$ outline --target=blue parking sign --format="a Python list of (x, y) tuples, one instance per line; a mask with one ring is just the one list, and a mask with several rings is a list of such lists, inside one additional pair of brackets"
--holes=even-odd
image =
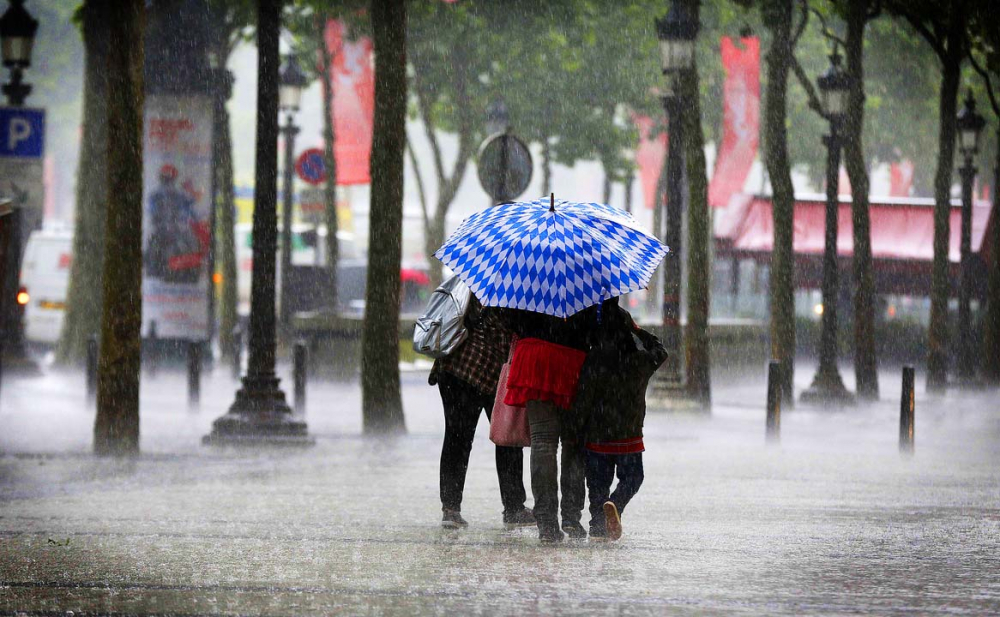
[(20, 108), (0, 107), (0, 157), (39, 158), (43, 156), (44, 148), (45, 110)]

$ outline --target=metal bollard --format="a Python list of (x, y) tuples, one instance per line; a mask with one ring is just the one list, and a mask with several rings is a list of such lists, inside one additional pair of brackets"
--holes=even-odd
[(92, 335), (87, 339), (86, 352), (86, 395), (88, 404), (92, 405), (96, 402), (97, 382), (98, 356), (98, 340), (96, 335)]
[(293, 360), (294, 404), (294, 409), (297, 414), (303, 414), (305, 410), (306, 400), (307, 358), (307, 347), (304, 342), (300, 341), (294, 345)]
[(900, 416), (899, 448), (901, 453), (912, 454), (914, 450), (915, 412), (914, 370), (912, 366), (904, 366), (902, 376), (902, 388)]
[(771, 361), (768, 366), (767, 391), (766, 438), (768, 442), (777, 442), (780, 438), (780, 418), (782, 402), (783, 376), (783, 368), (782, 363), (775, 361)]
[(188, 389), (188, 401), (190, 407), (197, 407), (200, 402), (201, 352), (201, 342), (193, 340), (188, 343), (187, 365)]
[(158, 357), (160, 352), (159, 347), (156, 322), (152, 321), (150, 325), (147, 344), (149, 352), (147, 366), (150, 377), (155, 377), (158, 372)]
[(241, 327), (237, 326), (233, 328), (232, 335), (232, 357), (233, 361), (232, 368), (232, 373), (233, 379), (239, 380), (241, 376), (242, 354), (242, 332)]

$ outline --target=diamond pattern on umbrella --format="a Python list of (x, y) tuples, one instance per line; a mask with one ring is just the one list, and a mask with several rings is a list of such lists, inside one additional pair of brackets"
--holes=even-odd
[(465, 281), (484, 306), (513, 308), (566, 317), (608, 298), (645, 288), (659, 262), (668, 251), (667, 247), (645, 232), (628, 213), (607, 204), (541, 200), (503, 204), (469, 216), (434, 255)]

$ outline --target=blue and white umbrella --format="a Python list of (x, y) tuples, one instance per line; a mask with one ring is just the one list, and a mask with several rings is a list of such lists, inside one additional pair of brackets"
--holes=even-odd
[(434, 255), (457, 274), (485, 306), (521, 309), (565, 318), (609, 298), (647, 287), (654, 270), (669, 249), (643, 230), (630, 214), (606, 204), (572, 202), (550, 199), (502, 204), (468, 217)]

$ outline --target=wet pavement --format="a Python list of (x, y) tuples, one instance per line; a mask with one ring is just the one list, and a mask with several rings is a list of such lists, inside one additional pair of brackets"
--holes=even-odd
[[(763, 369), (748, 376), (715, 375), (716, 403), (711, 418), (650, 412), (646, 427), (645, 483), (623, 518), (625, 537), (616, 544), (572, 540), (556, 547), (540, 545), (532, 530), (504, 531), (487, 425), (481, 421), (473, 451), (463, 510), (471, 528), (457, 533), (440, 529), (437, 473), (443, 422), (439, 399), (421, 371), (403, 374), (408, 435), (386, 441), (361, 438), (360, 387), (351, 383), (311, 383), (306, 418), (318, 444), (308, 450), (257, 454), (204, 448), (199, 440), (232, 400), (235, 384), (222, 367), (205, 380), (200, 410), (187, 409), (183, 374), (163, 372), (143, 384), (142, 456), (134, 461), (100, 460), (89, 455), (93, 413), (85, 405), (82, 379), (72, 374), (8, 380), (0, 397), (0, 613), (50, 614), (382, 615), (493, 614), (988, 614), (1000, 612), (1000, 405), (996, 392), (954, 393), (935, 400), (918, 391), (915, 455), (901, 456), (898, 449), (899, 374), (886, 373), (880, 404), (836, 413), (800, 407), (784, 414), (780, 444), (765, 445)], [(797, 370), (800, 388), (808, 385), (812, 367)]]

